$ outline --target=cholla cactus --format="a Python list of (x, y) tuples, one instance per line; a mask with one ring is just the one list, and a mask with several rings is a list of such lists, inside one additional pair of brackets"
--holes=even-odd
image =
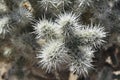
[(0, 18), (0, 33), (4, 38), (7, 32), (8, 33), (10, 30), (10, 17), (6, 16), (2, 16), (4, 17)]
[(39, 64), (43, 66), (42, 67), (44, 70), (45, 68), (47, 72), (51, 72), (52, 70), (61, 69), (62, 67), (61, 68), (62, 65), (67, 63), (70, 62), (71, 58), (70, 57), (67, 53), (68, 53), (68, 49), (65, 48), (64, 43), (63, 43), (59, 40), (54, 40), (52, 41), (51, 41), (44, 46), (43, 47), (41, 51), (39, 52), (42, 54), (38, 54), (37, 57), (38, 58), (42, 59), (41, 60), (40, 63), (42, 64)]
[(62, 36), (63, 34), (63, 37), (67, 40), (68, 40), (72, 37), (74, 36), (74, 30), (75, 28), (78, 24), (78, 19), (77, 18), (79, 17), (72, 13), (65, 13), (60, 15), (59, 15), (57, 20), (56, 21), (60, 26), (60, 32)]
[(49, 21), (45, 19), (38, 21), (36, 25), (35, 23), (34, 30), (35, 28), (35, 34), (36, 32), (37, 36), (36, 38), (40, 39), (38, 38), (44, 38), (46, 41), (50, 39), (51, 40), (52, 39), (56, 39), (59, 32), (59, 30), (58, 32), (59, 28), (58, 30), (59, 26), (51, 21)]
[(71, 63), (70, 70), (71, 72), (80, 76), (83, 75), (84, 77), (88, 76), (88, 72), (92, 67), (92, 65), (90, 61), (86, 59), (87, 60), (81, 60), (81, 58), (74, 59), (74, 62)]
[[(70, 67), (70, 71), (79, 75), (79, 76), (82, 75), (86, 76), (88, 73), (89, 69), (93, 68), (92, 67), (92, 63), (91, 65), (92, 59), (94, 57), (93, 53), (94, 51), (93, 46), (99, 46), (103, 44), (101, 43), (104, 43), (103, 37), (104, 39), (106, 36), (106, 32), (104, 32), (104, 28), (99, 25), (94, 25), (92, 24), (88, 26), (84, 25), (82, 25), (78, 24), (78, 18), (75, 14), (70, 13), (66, 13), (59, 15), (58, 19), (55, 20), (56, 23), (49, 21), (48, 21), (44, 19), (42, 20), (34, 26), (35, 31), (38, 35), (37, 36), (38, 38), (42, 38), (42, 37), (52, 42), (48, 43), (47, 42), (45, 46), (42, 46), (42, 50), (40, 52), (36, 57), (41, 59), (40, 63), (45, 70), (46, 68), (46, 71), (51, 72), (53, 68), (55, 70), (60, 69), (60, 67), (59, 66), (68, 61), (70, 61), (72, 62), (68, 64)], [(58, 39), (58, 35), (54, 34), (59, 30), (60, 32), (57, 34), (61, 35)], [(51, 41), (53, 35), (56, 36), (55, 40), (53, 41)], [(57, 26), (55, 26), (53, 25), (57, 23)], [(60, 39), (61, 41), (57, 40)], [(59, 28), (57, 27), (58, 25), (59, 27)], [(55, 30), (56, 28), (57, 30)], [(46, 34), (48, 35), (45, 35)], [(68, 53), (70, 54), (67, 54)]]
[(94, 58), (93, 52), (94, 52), (91, 47), (84, 46), (80, 46), (79, 48), (79, 52), (77, 52), (77, 56), (76, 54), (73, 59), (71, 64), (70, 65), (70, 71), (74, 73), (75, 74), (79, 75), (80, 77), (82, 75), (87, 76), (88, 75), (88, 71), (92, 68), (93, 68), (93, 65), (91, 64), (92, 60), (93, 56)]
[(75, 34), (79, 37), (81, 44), (88, 45), (93, 45), (94, 47), (98, 47), (102, 45), (105, 41), (102, 39), (106, 37), (106, 32), (104, 32), (104, 27), (102, 27), (99, 25), (95, 25), (91, 24), (91, 25), (84, 27), (79, 29), (79, 28), (76, 29)]

